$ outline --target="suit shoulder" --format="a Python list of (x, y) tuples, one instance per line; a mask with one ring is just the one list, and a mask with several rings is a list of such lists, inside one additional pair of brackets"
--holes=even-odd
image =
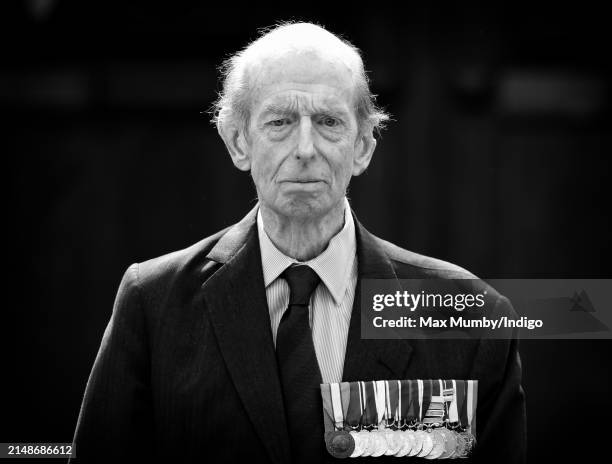
[(513, 308), (511, 302), (485, 281), (481, 279), (469, 271), (455, 264), (431, 257), (419, 254), (402, 248), (392, 243), (377, 237), (390, 260), (393, 261), (398, 278), (451, 279), (456, 279), (456, 284), (467, 291), (486, 294), (485, 300), (490, 311), (498, 316), (508, 316), (515, 317), (516, 313)]
[(475, 275), (458, 265), (435, 258), (416, 253), (402, 248), (388, 241), (378, 238), (390, 259), (400, 266), (408, 266), (421, 272), (423, 276), (428, 278), (433, 277), (452, 279), (478, 279)]
[(138, 277), (141, 283), (145, 285), (152, 282), (159, 282), (159, 280), (180, 274), (187, 274), (200, 273), (210, 261), (206, 257), (210, 251), (224, 234), (229, 230), (230, 226), (183, 249), (172, 252), (141, 262), (137, 264), (138, 272)]

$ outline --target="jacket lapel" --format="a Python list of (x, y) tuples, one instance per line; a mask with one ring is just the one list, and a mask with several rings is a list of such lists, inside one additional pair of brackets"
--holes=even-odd
[(209, 311), (217, 339), (228, 370), (248, 414), (273, 461), (278, 463), (290, 461), (288, 436), (280, 382), (278, 377), (276, 357), (272, 337), (262, 269), (256, 222), (257, 206), (241, 222), (232, 227), (209, 253), (208, 258), (223, 264), (215, 274), (207, 280), (203, 286), (205, 303)]
[(353, 213), (356, 229), (358, 268), (358, 277), (351, 317), (348, 336), (343, 375), (343, 381), (398, 379), (404, 379), (413, 351), (413, 347), (409, 340), (385, 340), (361, 339), (361, 279), (398, 279), (394, 267), (383, 247), (383, 242), (368, 232), (359, 222)]

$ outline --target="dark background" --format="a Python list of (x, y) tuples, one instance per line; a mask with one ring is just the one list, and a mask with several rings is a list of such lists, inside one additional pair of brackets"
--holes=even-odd
[[(567, 8), (559, 4), (514, 3), (487, 10), (473, 6), (384, 8), (322, 3), (302, 9), (268, 3), (246, 8), (230, 1), (212, 8), (202, 1), (171, 4), (49, 1), (1, 2), (0, 106), (4, 130), (2, 155), (7, 183), (4, 253), (6, 318), (2, 320), (0, 441), (71, 441), (83, 392), (122, 274), (128, 265), (184, 247), (240, 219), (254, 205), (255, 195), (248, 176), (234, 169), (206, 113), (218, 91), (215, 67), (228, 55), (256, 37), (256, 29), (282, 19), (314, 20), (345, 36), (362, 49), (379, 101), (395, 118), (384, 133), (369, 171), (353, 182), (349, 195), (360, 220), (374, 233), (408, 249), (454, 262), (485, 278), (609, 278), (610, 242), (610, 93), (609, 20), (603, 10), (582, 2)], [(610, 341), (549, 341), (522, 342), (524, 385), (527, 395), (529, 458), (590, 458), (598, 455), (609, 428), (605, 419), (610, 410)], [(577, 437), (588, 434), (589, 444)]]

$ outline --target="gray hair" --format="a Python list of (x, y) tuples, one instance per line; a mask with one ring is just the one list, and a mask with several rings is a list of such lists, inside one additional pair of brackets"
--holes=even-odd
[(212, 108), (213, 117), (212, 121), (217, 127), (230, 121), (239, 125), (245, 131), (250, 119), (250, 106), (251, 86), (249, 71), (265, 53), (280, 53), (289, 51), (318, 50), (322, 49), (337, 53), (352, 72), (355, 80), (356, 94), (355, 109), (360, 131), (380, 131), (390, 116), (376, 105), (376, 96), (369, 90), (369, 81), (359, 49), (347, 41), (331, 33), (319, 25), (308, 23), (284, 22), (260, 31), (260, 37), (224, 61), (219, 69), (222, 83), (222, 90)]

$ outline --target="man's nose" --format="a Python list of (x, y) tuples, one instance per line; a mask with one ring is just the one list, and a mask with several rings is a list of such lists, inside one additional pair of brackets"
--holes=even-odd
[(296, 152), (296, 158), (306, 160), (312, 158), (315, 154), (313, 127), (310, 117), (302, 117), (299, 126), (298, 142)]

